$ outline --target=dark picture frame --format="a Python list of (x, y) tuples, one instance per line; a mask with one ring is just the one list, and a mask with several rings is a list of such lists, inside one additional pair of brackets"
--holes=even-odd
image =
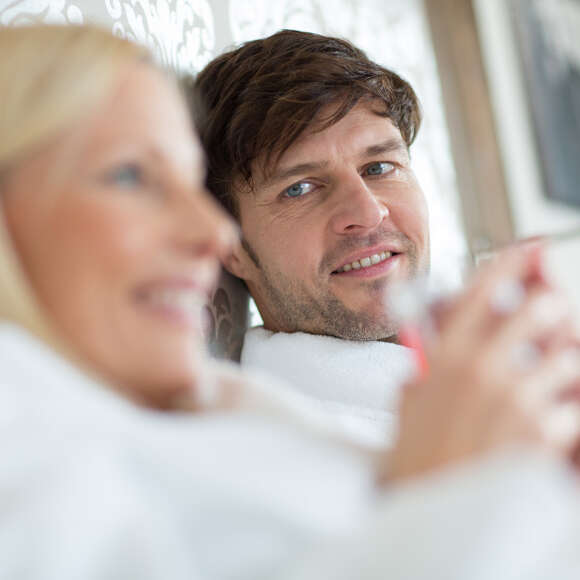
[(546, 195), (552, 200), (580, 208), (580, 0), (510, 0), (510, 11), (520, 58), (531, 117)]

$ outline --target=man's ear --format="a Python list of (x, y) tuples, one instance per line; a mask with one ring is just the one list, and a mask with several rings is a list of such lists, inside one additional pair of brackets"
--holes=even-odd
[(250, 274), (248, 265), (251, 261), (245, 249), (243, 248), (241, 243), (236, 244), (231, 253), (224, 257), (222, 261), (224, 267), (228, 272), (244, 281), (248, 279)]

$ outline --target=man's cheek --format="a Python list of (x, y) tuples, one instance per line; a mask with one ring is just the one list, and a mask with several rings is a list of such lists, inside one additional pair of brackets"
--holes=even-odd
[(428, 218), (426, 210), (420, 205), (409, 207), (402, 208), (399, 214), (399, 218), (396, 222), (398, 229), (408, 237), (413, 242), (423, 248), (428, 242)]

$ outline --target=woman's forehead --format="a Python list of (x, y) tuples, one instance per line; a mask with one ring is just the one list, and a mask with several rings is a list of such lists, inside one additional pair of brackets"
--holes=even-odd
[(92, 142), (95, 147), (107, 141), (128, 140), (142, 141), (168, 153), (177, 154), (183, 146), (189, 149), (188, 156), (201, 155), (198, 142), (193, 133), (188, 111), (176, 86), (164, 73), (147, 64), (137, 63), (127, 69), (114, 90), (111, 96), (95, 114), (92, 125)]
[[(158, 160), (171, 165), (175, 170), (191, 173), (192, 169), (203, 171), (203, 154), (197, 137), (193, 131), (187, 110), (176, 87), (164, 73), (145, 63), (132, 63), (123, 72), (119, 81), (115, 83), (109, 95), (90, 113), (74, 123), (62, 133), (46, 143), (25, 160), (29, 184), (38, 179), (58, 185), (68, 180), (70, 176), (124, 154), (128, 155), (145, 154), (154, 161)], [(21, 173), (16, 165), (12, 173)]]

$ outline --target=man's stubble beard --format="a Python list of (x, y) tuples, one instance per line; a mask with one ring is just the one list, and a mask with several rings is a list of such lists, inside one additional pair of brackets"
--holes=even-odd
[[(371, 340), (393, 340), (398, 331), (398, 324), (394, 315), (390, 313), (387, 304), (386, 289), (389, 285), (383, 278), (367, 282), (368, 291), (376, 296), (376, 300), (382, 302), (381, 315), (362, 311), (356, 311), (349, 308), (330, 292), (315, 297), (307, 292), (304, 285), (290, 279), (281, 272), (275, 272), (264, 266), (254, 250), (244, 238), (242, 245), (261, 273), (260, 292), (268, 300), (268, 313), (274, 318), (278, 330), (286, 332), (303, 332), (321, 335), (327, 335), (345, 339), (366, 341)], [(405, 236), (405, 253), (408, 264), (408, 278), (412, 279), (422, 272), (428, 270), (428, 264), (420, 266), (415, 245)]]
[(327, 295), (316, 298), (305, 293), (303, 287), (292, 283), (279, 274), (274, 277), (278, 282), (278, 286), (272, 284), (271, 277), (263, 271), (262, 286), (262, 292), (267, 294), (270, 304), (270, 312), (276, 316), (278, 326), (288, 332), (305, 332), (313, 334), (333, 336), (339, 338), (355, 340), (374, 340), (389, 339), (397, 333), (397, 327), (393, 319), (388, 314), (384, 314), (380, 319), (375, 315), (364, 312), (358, 312), (348, 308), (337, 298), (333, 295)]

